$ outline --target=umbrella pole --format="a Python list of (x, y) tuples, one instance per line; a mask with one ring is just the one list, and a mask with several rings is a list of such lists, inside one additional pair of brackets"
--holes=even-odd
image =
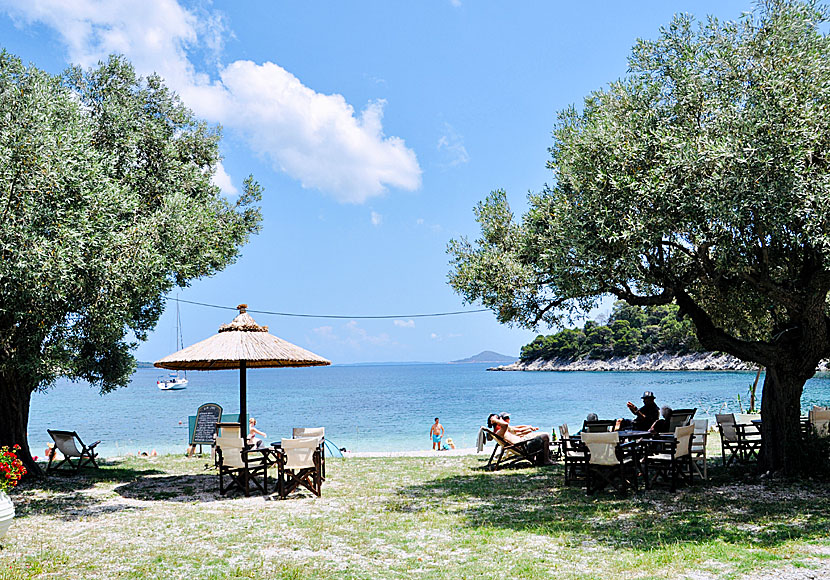
[(246, 419), (247, 414), (246, 409), (246, 361), (242, 360), (240, 364), (240, 410), (239, 421), (243, 438), (247, 439), (248, 429), (248, 423)]

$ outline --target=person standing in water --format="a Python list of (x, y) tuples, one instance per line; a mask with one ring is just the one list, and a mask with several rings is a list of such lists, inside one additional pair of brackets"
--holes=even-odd
[(430, 434), (432, 439), (433, 445), (433, 450), (441, 450), (441, 442), (444, 434), (444, 430), (443, 426), (439, 423), (439, 419), (437, 416), (434, 423), (430, 429)]

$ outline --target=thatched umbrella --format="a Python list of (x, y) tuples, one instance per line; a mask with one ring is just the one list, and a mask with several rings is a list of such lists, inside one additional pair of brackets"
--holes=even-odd
[(246, 413), (246, 368), (251, 367), (285, 367), (318, 366), (331, 365), (330, 361), (268, 333), (268, 326), (259, 326), (247, 312), (247, 304), (238, 305), (239, 313), (230, 324), (223, 324), (216, 335), (167, 356), (155, 362), (154, 366), (171, 370), (209, 370), (240, 369), (240, 420), (243, 436), (247, 434)]

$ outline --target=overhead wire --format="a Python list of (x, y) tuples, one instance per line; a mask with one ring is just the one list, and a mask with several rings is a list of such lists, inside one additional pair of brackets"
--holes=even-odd
[[(439, 317), (472, 314), (490, 311), (484, 307), (483, 309), (457, 311), (433, 313), (409, 314), (383, 315), (357, 315), (353, 316), (343, 315), (319, 314), (293, 313), (263, 310), (247, 309), (248, 312), (268, 315), (290, 317), (336, 319), (392, 319), (415, 318)], [(166, 300), (218, 309), (229, 310), (237, 310), (236, 307), (225, 306), (181, 299), (175, 297), (165, 296)]]

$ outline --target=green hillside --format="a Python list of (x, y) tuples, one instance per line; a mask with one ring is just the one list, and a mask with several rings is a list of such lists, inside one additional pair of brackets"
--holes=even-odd
[(538, 359), (562, 359), (577, 360), (585, 358), (602, 360), (658, 352), (665, 352), (673, 354), (683, 354), (702, 351), (694, 333), (692, 323), (686, 318), (678, 318), (678, 307), (674, 305), (647, 307), (636, 307), (620, 301), (615, 304), (607, 323), (601, 324), (596, 321), (587, 321), (582, 329), (566, 329), (551, 335), (540, 335), (532, 342), (521, 349), (521, 361), (528, 361)]

